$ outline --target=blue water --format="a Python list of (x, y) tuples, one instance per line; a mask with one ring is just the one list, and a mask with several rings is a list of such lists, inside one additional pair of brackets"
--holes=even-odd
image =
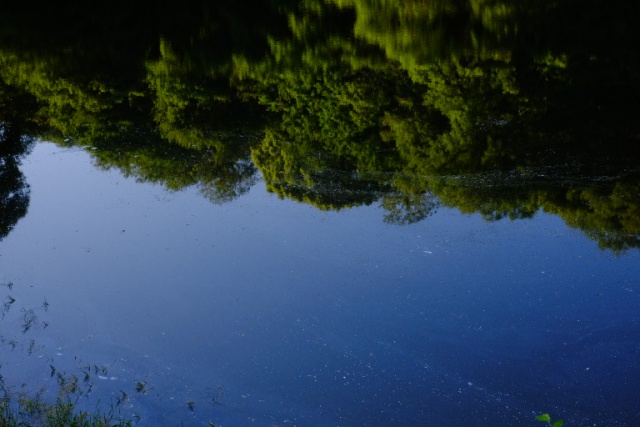
[[(28, 214), (0, 244), (0, 283), (13, 282), (13, 290), (0, 289), (16, 298), (15, 308), (0, 322), (4, 336), (15, 336), (18, 347), (1, 346), (6, 381), (53, 384), (49, 364), (76, 374), (83, 365), (104, 365), (108, 373), (92, 373), (93, 397), (105, 401), (127, 390), (124, 412), (140, 415), (139, 425), (162, 425), (271, 426), (430, 426), (536, 426), (535, 414), (548, 412), (572, 425), (640, 426), (637, 392), (640, 388), (640, 258), (638, 250), (619, 254), (599, 250), (595, 243), (554, 216), (540, 212), (532, 220), (485, 222), (481, 217), (443, 208), (422, 222), (404, 227), (383, 223), (384, 211), (376, 205), (328, 213), (268, 194), (260, 181), (249, 193), (230, 203), (215, 206), (200, 195), (195, 187), (178, 193), (95, 168), (88, 153), (40, 142), (21, 167), (32, 190)], [(39, 319), (49, 324), (21, 334), (19, 307), (37, 307)], [(135, 393), (135, 381), (145, 381), (147, 394)], [(37, 343), (28, 356), (30, 339)]]

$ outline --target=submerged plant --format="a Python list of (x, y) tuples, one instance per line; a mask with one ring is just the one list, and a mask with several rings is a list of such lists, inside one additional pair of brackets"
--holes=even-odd
[(3, 304), (2, 317), (3, 319), (5, 316), (9, 311), (12, 305), (16, 300), (15, 298), (10, 295), (7, 295), (5, 303)]
[(22, 309), (23, 313), (23, 317), (22, 332), (25, 333), (30, 330), (37, 320), (37, 317), (33, 309), (26, 309)]
[(123, 390), (120, 390), (120, 391), (116, 397), (116, 406), (120, 406), (122, 403), (126, 401), (128, 397), (128, 393)]

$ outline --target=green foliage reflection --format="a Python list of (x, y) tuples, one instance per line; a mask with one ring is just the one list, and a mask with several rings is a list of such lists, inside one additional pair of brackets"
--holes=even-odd
[[(259, 169), (269, 191), (326, 210), (378, 203), (386, 210), (385, 222), (404, 224), (422, 221), (442, 205), (481, 215), (488, 220), (531, 218), (541, 210), (561, 216), (571, 226), (582, 230), (602, 247), (623, 250), (639, 246), (637, 165), (640, 159), (640, 78), (637, 48), (640, 37), (629, 17), (637, 15), (639, 5), (618, 1), (604, 13), (596, 0), (525, 5), (501, 0), (373, 1), (369, 0), (223, 1), (214, 4), (193, 0), (179, 4), (168, 1), (152, 10), (135, 2), (119, 6), (100, 3), (102, 14), (91, 13), (86, 7), (60, 11), (44, 5), (41, 14), (13, 5), (0, 18), (0, 79), (6, 101), (19, 92), (19, 102), (5, 101), (3, 122), (16, 123), (15, 116), (32, 126), (21, 131), (25, 138), (42, 138), (89, 147), (101, 168), (115, 167), (138, 180), (161, 183), (173, 190), (196, 185), (211, 201), (225, 202), (249, 190)], [(105, 29), (136, 21), (151, 23), (114, 34)], [(53, 30), (44, 13), (60, 18), (66, 30)], [(28, 18), (42, 26), (27, 32), (20, 24)]]

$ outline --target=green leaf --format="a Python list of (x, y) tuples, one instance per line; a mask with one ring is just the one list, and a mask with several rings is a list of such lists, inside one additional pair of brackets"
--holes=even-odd
[(557, 420), (557, 421), (553, 423), (552, 427), (562, 427), (564, 425), (564, 421), (562, 420)]
[(551, 418), (549, 414), (547, 413), (539, 415), (536, 418), (540, 421), (546, 422), (550, 423), (551, 422)]

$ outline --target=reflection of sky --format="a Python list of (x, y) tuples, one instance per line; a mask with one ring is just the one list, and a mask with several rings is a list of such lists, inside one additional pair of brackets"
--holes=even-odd
[[(157, 186), (136, 183), (114, 171), (96, 171), (85, 152), (39, 144), (22, 168), (32, 189), (29, 213), (0, 245), (0, 281), (12, 280), (24, 304), (39, 304), (45, 296), (50, 304), (48, 330), (36, 332), (45, 345), (39, 352), (73, 368), (73, 355), (88, 363), (112, 364), (113, 384), (98, 383), (98, 390), (133, 388), (134, 380), (145, 379), (153, 390), (147, 396), (131, 396), (133, 407), (149, 420), (209, 420), (226, 425), (245, 425), (246, 418), (255, 418), (260, 426), (292, 420), (301, 425), (436, 425), (522, 425), (530, 423), (532, 412), (551, 412), (576, 422), (614, 420), (608, 425), (628, 425), (640, 415), (631, 399), (640, 384), (637, 355), (640, 351), (638, 251), (615, 257), (550, 215), (539, 215), (533, 220), (490, 223), (445, 208), (421, 223), (403, 227), (384, 224), (382, 210), (375, 206), (327, 213), (266, 194), (261, 183), (237, 200), (218, 207), (191, 190), (171, 194)], [(198, 405), (192, 414), (185, 406), (190, 399)]]

